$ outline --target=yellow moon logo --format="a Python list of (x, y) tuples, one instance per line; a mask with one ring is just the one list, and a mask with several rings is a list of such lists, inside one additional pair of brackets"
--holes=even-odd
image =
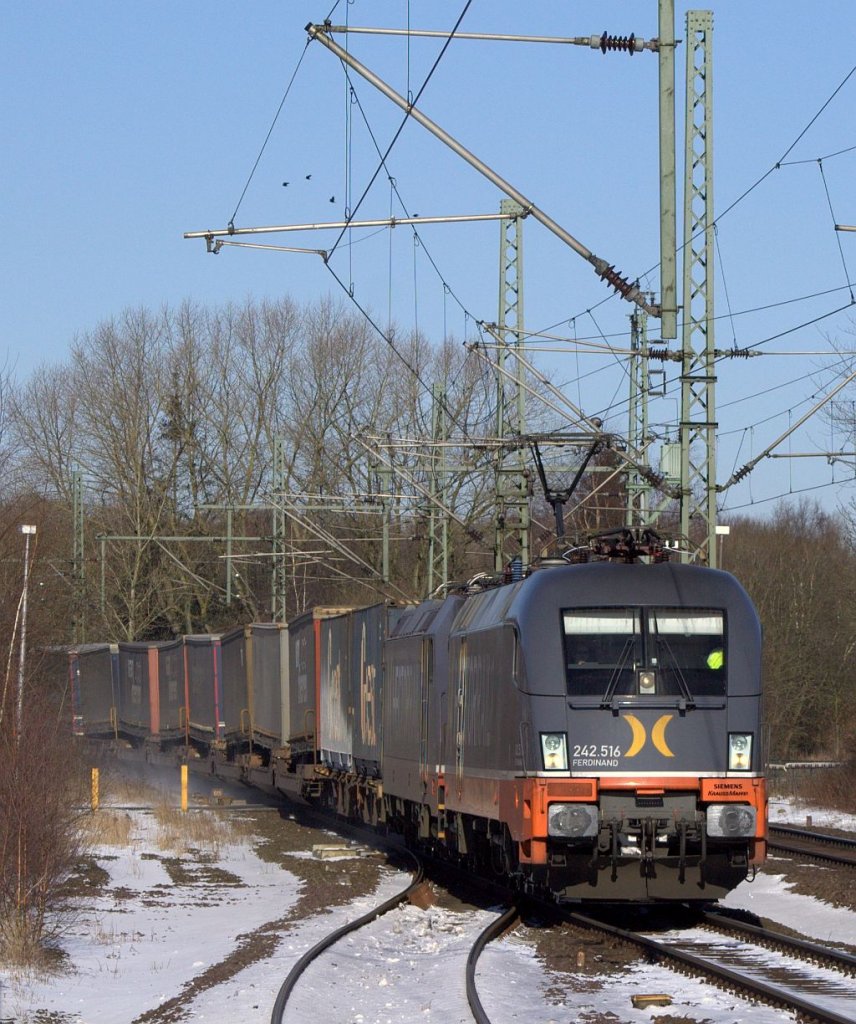
[(675, 757), (674, 753), (670, 750), (665, 740), (665, 731), (667, 726), (673, 717), (670, 713), (659, 718), (653, 727), (651, 733), (651, 739), (656, 749), (665, 757)]
[[(644, 746), (647, 738), (646, 728), (633, 714), (626, 714), (623, 719), (629, 724), (632, 734), (632, 742), (624, 756), (628, 758), (636, 756)], [(665, 732), (669, 723), (674, 716), (671, 713), (660, 717), (654, 725), (651, 731), (651, 740), (657, 751), (665, 757), (671, 757), (675, 756), (666, 743)]]
[(646, 730), (640, 721), (633, 714), (626, 714), (624, 719), (630, 726), (632, 733), (632, 740), (630, 748), (626, 752), (625, 757), (635, 757), (645, 744), (646, 738)]

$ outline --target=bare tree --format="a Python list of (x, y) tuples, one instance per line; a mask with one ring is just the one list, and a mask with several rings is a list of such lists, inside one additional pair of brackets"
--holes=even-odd
[(767, 717), (772, 741), (771, 756), (781, 759), (813, 755), (840, 756), (848, 732), (856, 727), (850, 692), (851, 667), (856, 641), (856, 558), (840, 523), (822, 512), (816, 505), (805, 503), (795, 507), (781, 506), (770, 521), (739, 520), (732, 525), (726, 567), (740, 578), (758, 608), (765, 631), (764, 669)]

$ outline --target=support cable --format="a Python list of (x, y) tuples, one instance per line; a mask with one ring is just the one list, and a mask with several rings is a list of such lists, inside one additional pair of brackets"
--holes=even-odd
[[(396, 178), (391, 174), (381, 150), (380, 146), (363, 107), (358, 94), (354, 88), (354, 98), (372, 142), (387, 174), (392, 188), (406, 217), (416, 216), (410, 214), (398, 187)], [(419, 236), (420, 244), (443, 286), (453, 298), (465, 316), (465, 341), (466, 339), (466, 318), (476, 319), (474, 315), (469, 311), (441, 272), (426, 243), (415, 227), (411, 225), (412, 231)]]
[(740, 195), (713, 220), (714, 225), (733, 209), (767, 178), (772, 172), (781, 168), (787, 157), (802, 139), (849, 80), (856, 72), (856, 65), (854, 65), (828, 98), (800, 132), (777, 161), (753, 184)]
[[(777, 169), (798, 162), (794, 161), (786, 163), (786, 158), (801, 140), (849, 80), (856, 72), (856, 65), (854, 65), (824, 103), (788, 147), (779, 159), (751, 185), (710, 222), (713, 227), (744, 200), (768, 177)], [(659, 261), (642, 274), (639, 278), (645, 278), (660, 267)], [(616, 295), (609, 295), (600, 300), (591, 308), (597, 308), (601, 305), (613, 299)], [(564, 318), (544, 330), (550, 331), (561, 324), (569, 322), (570, 318)], [(835, 156), (849, 152), (856, 147), (850, 147), (830, 155)], [(685, 247), (685, 243), (679, 247), (679, 252)], [(698, 233), (702, 233), (707, 227), (703, 227)]]
[(816, 492), (834, 486), (842, 486), (836, 481), (832, 480), (822, 484), (813, 485), (798, 489), (794, 491), (783, 492), (764, 498), (754, 499), (754, 496), (747, 502), (737, 505), (729, 506), (723, 503), (722, 510), (732, 513), (774, 501), (779, 501), (783, 498)]
[[(391, 174), (386, 158), (387, 154), (382, 153), (381, 149), (357, 92), (352, 85), (352, 96), (361, 114), (363, 121), (380, 160), (380, 165), (386, 173), (391, 187), (390, 200), (390, 219), (392, 219), (392, 195), (393, 191), (407, 219), (411, 215), (398, 187), (396, 178)], [(450, 295), (464, 314), (464, 342), (465, 348), (467, 343), (467, 326), (470, 319), (475, 321), (476, 317), (468, 310), (461, 299), (445, 278), (424, 239), (415, 227), (411, 225), (414, 239), (422, 249), (444, 288), (444, 311), (446, 295)], [(390, 231), (389, 260), (388, 278), (392, 281), (392, 234)], [(388, 330), (391, 330), (391, 297), (388, 296)], [(459, 425), (443, 399), (441, 403), (452, 420)], [(354, 300), (353, 287), (347, 293), (363, 313), (362, 307)], [(420, 380), (424, 389), (425, 384)]]
[(309, 41), (307, 41), (295, 67), (278, 108), (244, 187), (234, 211), (228, 222), (230, 227), (234, 227), (234, 221), (268, 144), (278, 119), (289, 94), (308, 49)]
[[(385, 162), (410, 118), (409, 109), (391, 140), (381, 160), (352, 211), (348, 221), (355, 216), (368, 194), (381, 171), (385, 166)], [(410, 106), (414, 107), (421, 97), (449, 46), (457, 30), (474, 0), (467, 0), (463, 10), (460, 14), (421, 86)], [(334, 254), (346, 231), (347, 227), (341, 231), (330, 251), (330, 256)]]
[(730, 323), (732, 331), (732, 343), (735, 350), (737, 346), (736, 332), (734, 324), (734, 316), (731, 305), (719, 240), (719, 236), (718, 225), (714, 223), (713, 228), (713, 232), (717, 258), (719, 263), (720, 273), (728, 311), (726, 315)]
[(780, 166), (793, 166), (801, 164), (807, 164), (822, 161), (826, 161), (845, 154), (856, 151), (856, 145), (855, 145), (818, 158), (812, 158), (790, 161), (784, 161), (780, 162)]
[[(833, 228), (837, 223), (832, 205), (827, 180), (823, 168), (823, 160), (818, 158), (817, 163), (821, 175), (828, 206), (832, 218)], [(844, 272), (845, 280), (849, 282), (849, 274), (841, 241), (840, 233), (835, 231), (836, 240)], [(853, 291), (851, 286), (849, 293), (852, 303), (856, 302)]]
[[(788, 387), (805, 380), (805, 373), (789, 380), (754, 393), (720, 405), (720, 409), (732, 406), (747, 401), (752, 401), (758, 398), (766, 396), (778, 390)], [(850, 363), (849, 359), (844, 358), (824, 369), (833, 370), (840, 366), (844, 367)], [(745, 428), (741, 427), (736, 430), (720, 432), (720, 436), (727, 436)], [(760, 423), (767, 422), (767, 418), (756, 422)], [(802, 401), (810, 401), (812, 395)], [(773, 418), (782, 413), (775, 413)]]
[[(354, 304), (366, 320), (379, 336), (392, 350), (419, 383), (426, 395), (431, 395), (431, 388), (416, 368), (411, 364), (392, 339), (391, 332), (384, 332), (331, 266), (325, 259), (325, 267), (340, 287)], [(442, 405), (449, 418), (462, 433), (466, 441), (470, 438), (466, 427), (449, 407), (448, 402), (444, 400)]]

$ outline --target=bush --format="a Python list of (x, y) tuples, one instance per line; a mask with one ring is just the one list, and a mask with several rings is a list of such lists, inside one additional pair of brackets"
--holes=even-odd
[(80, 861), (82, 850), (82, 822), (87, 794), (85, 775), (74, 750), (67, 715), (50, 693), (28, 691), (20, 737), (15, 735), (15, 717), (7, 708), (0, 726), (0, 838), (0, 955), (7, 963), (30, 964), (40, 961), (50, 942), (63, 928), (63, 884)]

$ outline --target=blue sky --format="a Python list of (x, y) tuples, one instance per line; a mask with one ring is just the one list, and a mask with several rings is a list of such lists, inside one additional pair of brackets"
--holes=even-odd
[[(305, 23), (324, 20), (334, 2), (211, 3), (198, 0), (3, 2), (2, 89), (3, 318), (0, 352), (23, 378), (41, 362), (62, 362), (74, 338), (129, 306), (157, 307), (190, 299), (210, 304), (287, 294), (300, 301), (344, 293), (319, 258), (230, 248), (213, 258), (183, 231), (224, 227), (234, 214), (236, 226), (319, 221), (342, 218), (348, 189), (354, 203), (377, 166), (376, 152), (354, 105), (350, 148), (345, 135), (346, 90), (340, 63), (317, 42), (310, 45), (244, 198), (239, 199), (306, 43)], [(449, 47), (419, 106), (597, 254), (656, 290), (658, 261), (657, 60), (651, 53), (609, 55), (579, 47), (458, 42)], [(846, 277), (856, 275), (856, 234), (835, 234), (832, 222), (856, 223), (856, 151), (832, 155), (856, 145), (856, 73), (774, 171), (718, 223), (716, 281), (717, 347), (760, 346), (775, 355), (719, 364), (720, 482), (796, 421), (842, 372), (825, 353), (834, 341), (856, 350), (853, 310), (826, 315), (851, 301)], [(848, 0), (813, 5), (787, 0), (740, 3), (714, 2), (715, 208), (722, 212), (778, 162), (852, 69), (856, 13)], [(401, 330), (417, 326), (431, 337), (472, 334), (474, 321), (496, 319), (499, 228), (492, 224), (423, 227), (420, 247), (406, 229), (343, 240), (331, 266), (383, 325), (391, 311)], [(525, 224), (526, 329), (609, 339), (625, 348), (629, 306), (610, 295), (588, 265), (533, 220)], [(422, 214), (496, 213), (502, 194), (412, 122), (395, 145), (388, 162), (408, 211)], [(461, 29), (565, 36), (657, 34), (657, 3), (473, 1)], [(832, 509), (856, 496), (853, 471), (820, 459), (768, 460), (724, 497), (725, 509), (765, 514), (781, 494), (806, 492)], [(620, 360), (555, 352), (534, 356), (590, 414), (607, 414), (612, 429), (625, 429), (626, 371)], [(418, 91), (442, 42), (350, 36), (351, 50), (401, 92)], [(357, 25), (406, 26), (450, 29), (465, 0), (341, 1), (332, 20)], [(400, 124), (400, 112), (357, 78), (353, 88), (379, 143), (385, 147)], [(853, 442), (815, 417), (779, 451), (853, 450)], [(390, 184), (382, 173), (358, 212), (367, 218), (390, 215)], [(676, 420), (675, 364), (669, 364), (670, 396), (652, 405), (653, 421)], [(336, 236), (315, 234), (268, 240), (323, 249)], [(678, 48), (678, 122), (682, 122), (684, 48)], [(677, 2), (676, 34), (683, 39), (686, 3)]]

